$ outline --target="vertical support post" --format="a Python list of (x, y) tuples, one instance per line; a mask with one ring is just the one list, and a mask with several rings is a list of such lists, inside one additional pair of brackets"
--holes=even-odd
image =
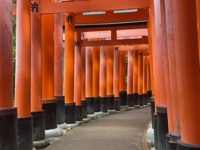
[[(172, 1), (173, 10), (174, 14), (174, 25), (175, 43), (177, 78), (177, 86), (178, 92), (181, 102), (179, 102), (180, 121), (181, 135), (181, 140), (178, 141), (178, 150), (187, 149), (195, 150), (200, 149), (200, 130), (198, 126), (198, 121), (199, 120), (195, 119), (200, 117), (200, 112), (199, 108), (200, 102), (198, 99), (200, 99), (200, 76), (199, 61), (198, 38), (197, 25), (196, 4), (196, 0), (187, 1), (181, 2), (183, 1), (174, 0), (176, 1)], [(188, 51), (189, 48), (192, 51)]]
[(86, 52), (85, 47), (81, 47), (81, 63), (82, 61), (81, 66), (81, 98), (82, 112), (82, 116), (83, 118), (87, 118), (87, 101), (85, 99), (85, 54)]
[(140, 107), (144, 105), (143, 100), (143, 56), (141, 52), (139, 52), (138, 55), (138, 103)]
[(106, 81), (107, 85), (105, 86), (107, 86), (106, 91), (107, 96), (108, 110), (114, 110), (114, 102), (113, 87), (113, 71), (114, 55), (114, 47), (112, 46), (108, 46), (106, 47), (107, 59), (107, 72), (106, 70), (107, 76), (107, 83)]
[(106, 97), (106, 76), (107, 78), (106, 73), (106, 66), (107, 62), (106, 55), (106, 51), (105, 47), (101, 47), (100, 52), (100, 82), (99, 80), (100, 84), (100, 88), (99, 91), (101, 98), (101, 111), (105, 113), (108, 112), (108, 105)]
[(197, 22), (198, 36), (198, 42), (199, 48), (198, 46), (199, 50), (199, 63), (200, 61), (200, 1), (198, 0), (196, 0), (196, 8), (197, 18)]
[(31, 10), (31, 5), (30, 1), (18, 1), (17, 6), (17, 17), (16, 46), (16, 72), (15, 103), (18, 109), (18, 148), (19, 150), (26, 149), (32, 149), (32, 127), (31, 106), (31, 13), (30, 8)]
[(173, 16), (174, 16), (172, 4), (172, 0), (168, 0), (168, 1), (165, 0), (165, 10), (166, 20), (167, 38), (168, 53), (169, 71), (170, 84), (171, 96), (171, 102), (173, 121), (173, 130), (170, 126), (169, 129), (169, 142), (167, 143), (170, 150), (170, 148), (174, 148), (174, 150), (177, 146), (177, 140), (179, 139), (180, 135), (180, 127), (179, 108), (179, 97), (177, 91), (177, 77), (176, 62), (176, 58), (175, 50), (176, 52), (175, 46), (176, 42), (175, 44), (174, 24), (174, 20)]
[(56, 113), (56, 104), (57, 102), (55, 98), (54, 97), (54, 53), (54, 38), (53, 34), (54, 28), (54, 15), (50, 14), (43, 14), (42, 17), (42, 95), (43, 109), (45, 112), (45, 130), (57, 128)]
[(74, 29), (75, 27), (74, 22), (74, 18), (73, 14), (67, 13), (65, 15), (65, 43), (64, 62), (64, 87), (65, 105), (65, 121), (67, 124), (71, 124), (75, 123), (75, 112), (74, 93)]
[(144, 55), (143, 58), (143, 84), (142, 82), (143, 86), (143, 101), (144, 105), (147, 105), (147, 92), (146, 94), (147, 90), (147, 56)]
[(1, 75), (0, 82), (1, 83), (0, 90), (0, 137), (1, 141), (0, 145), (0, 149), (6, 149), (4, 148), (10, 149), (17, 150), (17, 109), (13, 107), (13, 70), (12, 39), (13, 32), (12, 24), (13, 20), (12, 13), (12, 0), (1, 0), (0, 3), (0, 14), (4, 14), (0, 17), (0, 57), (1, 62), (0, 69), (0, 77)]
[(127, 98), (126, 83), (126, 51), (120, 51), (119, 54), (119, 88), (120, 104), (122, 106), (126, 106), (127, 104)]
[(151, 84), (152, 86), (151, 81), (151, 77), (150, 64), (150, 56), (147, 56), (147, 102), (150, 103), (151, 102), (150, 98), (151, 100), (152, 93), (152, 89)]
[(86, 87), (86, 92), (87, 108), (87, 113), (89, 114), (93, 114), (94, 112), (94, 102), (92, 88), (92, 83), (93, 79), (92, 81), (93, 76), (92, 71), (93, 68), (92, 57), (93, 50), (92, 47), (86, 47), (86, 85), (85, 83)]
[[(92, 76), (93, 81), (92, 83), (93, 85), (92, 84), (93, 91), (92, 89), (94, 101), (94, 112), (100, 112), (101, 110), (101, 106), (99, 92), (99, 76), (100, 60), (100, 47), (98, 46), (94, 46), (92, 47), (93, 51), (92, 49), (93, 55), (92, 54), (93, 59), (92, 57), (93, 60), (92, 61), (93, 65), (92, 72), (93, 75)], [(93, 39), (93, 41), (97, 41), (100, 39)]]
[(138, 100), (138, 51), (133, 51), (133, 96), (134, 106), (138, 106), (139, 105)]
[[(33, 119), (33, 141), (40, 141), (45, 139), (45, 114), (43, 110), (42, 109), (42, 64), (41, 66), (42, 60), (42, 48), (41, 29), (41, 16), (39, 12), (40, 12), (40, 7), (38, 7), (38, 11), (33, 10), (31, 13), (31, 60), (31, 112)], [(32, 0), (32, 5), (35, 3), (39, 5), (39, 0), (34, 0), (33, 2)]]
[[(57, 124), (61, 124), (65, 123), (65, 106), (63, 92), (63, 19), (62, 21), (63, 15), (61, 14), (54, 14), (54, 95), (57, 100), (56, 116), (57, 120)], [(54, 0), (55, 3), (59, 3), (61, 1), (59, 0)]]
[(81, 98), (81, 49), (80, 44), (81, 36), (79, 32), (75, 32), (75, 63), (74, 68), (75, 66), (74, 77), (74, 101), (76, 105), (75, 112), (76, 110), (76, 121), (81, 121), (82, 119), (82, 115)]
[(118, 47), (115, 47), (114, 52), (114, 67), (113, 71), (114, 69), (113, 78), (113, 90), (114, 96), (115, 98), (114, 97), (115, 103), (115, 110), (118, 111), (120, 110), (120, 106), (119, 91), (119, 52)]
[(133, 53), (135, 53), (131, 50), (132, 51), (128, 51), (128, 67), (127, 82), (127, 102), (129, 107), (133, 107), (134, 106), (133, 95)]

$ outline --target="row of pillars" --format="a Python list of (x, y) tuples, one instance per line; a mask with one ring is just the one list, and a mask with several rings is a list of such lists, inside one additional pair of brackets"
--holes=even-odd
[(153, 91), (155, 103), (155, 107), (152, 107), (153, 115), (153, 126), (155, 133), (155, 147), (159, 150), (200, 150), (200, 130), (199, 126), (200, 110), (200, 45), (200, 4), (199, 0), (150, 0), (149, 21), (149, 41), (151, 46), (150, 55), (152, 56), (153, 80)]
[[(0, 66), (0, 80), (1, 84), (0, 89), (0, 149), (10, 149), (29, 150), (33, 148), (33, 141), (40, 141), (45, 139), (45, 130), (56, 129), (57, 125), (63, 123), (72, 124), (85, 118), (90, 114), (97, 112), (107, 112), (110, 110), (120, 110), (120, 106), (139, 107), (147, 104), (147, 100), (151, 95), (150, 65), (149, 56), (143, 55), (143, 52), (133, 51), (128, 51), (128, 61), (126, 60), (126, 51), (117, 50), (114, 46), (100, 47), (80, 47), (81, 34), (75, 31), (73, 14), (65, 14), (65, 33), (64, 52), (63, 49), (63, 39), (62, 14), (54, 14), (40, 15), (40, 0), (28, 1), (17, 1), (17, 32), (15, 84), (15, 91), (13, 95), (13, 91), (12, 29), (12, 0), (0, 0), (0, 12), (5, 14), (0, 19), (0, 57), (1, 61)], [(126, 61), (129, 64), (126, 68)]]

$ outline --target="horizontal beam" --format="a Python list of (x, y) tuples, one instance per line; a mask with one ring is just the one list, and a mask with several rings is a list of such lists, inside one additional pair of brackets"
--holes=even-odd
[(144, 9), (140, 10), (136, 11), (138, 12), (124, 13), (114, 13), (111, 11), (107, 11), (106, 14), (96, 15), (88, 15), (76, 14), (74, 17), (75, 24), (90, 24), (101, 23), (118, 22), (129, 22), (134, 21), (147, 20), (147, 9)]
[(42, 14), (49, 13), (60, 13), (77, 12), (96, 11), (100, 11), (104, 10), (106, 11), (110, 10), (129, 9), (150, 8), (149, 7), (149, 0), (98, 0), (80, 1), (76, 1), (57, 3), (51, 3), (50, 0), (42, 0), (40, 1), (41, 5), (41, 12)]
[(149, 50), (149, 45), (147, 44), (137, 44), (133, 45), (128, 45), (124, 46), (126, 45), (118, 46), (118, 50), (121, 51), (127, 51), (138, 50), (142, 51)]
[(89, 27), (85, 26), (85, 27), (76, 26), (75, 31), (78, 32), (82, 32), (95, 31), (99, 31), (114, 30), (118, 30), (133, 29), (138, 29), (147, 28), (147, 24), (138, 24), (136, 25), (132, 24), (130, 25), (120, 25), (104, 26), (87, 26)]
[(141, 38), (143, 39), (130, 39), (114, 40), (106, 40), (94, 41), (90, 41), (82, 40), (80, 43), (81, 47), (94, 46), (107, 46), (122, 45), (127, 45), (142, 44), (148, 44), (148, 38), (146, 37)]

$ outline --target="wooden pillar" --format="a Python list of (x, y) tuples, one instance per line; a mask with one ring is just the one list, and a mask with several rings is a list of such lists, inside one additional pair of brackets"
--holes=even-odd
[(64, 90), (63, 90), (65, 98), (65, 113), (66, 117), (65, 122), (71, 124), (71, 123), (75, 123), (75, 112), (74, 93), (74, 31), (75, 27), (74, 22), (74, 18), (73, 14), (67, 13), (65, 15), (65, 42), (64, 61)]
[(126, 51), (120, 51), (119, 54), (119, 88), (120, 104), (122, 106), (126, 106), (127, 104), (127, 98), (126, 83)]
[(93, 93), (92, 89), (93, 90), (92, 86), (93, 82), (92, 84), (93, 80), (91, 79), (93, 79), (92, 68), (93, 70), (92, 55), (93, 51), (92, 47), (86, 47), (86, 81), (85, 83), (86, 87), (85, 91), (86, 89), (86, 93), (87, 107), (87, 113), (89, 114), (93, 114), (94, 112), (94, 104)]
[(156, 85), (155, 86), (157, 94), (156, 101), (158, 101), (159, 102), (157, 106), (157, 124), (158, 130), (157, 128), (158, 134), (158, 149), (165, 149), (166, 147), (166, 135), (168, 132), (168, 118), (167, 112), (171, 109), (167, 110), (167, 100), (169, 92), (169, 74), (167, 66), (168, 65), (166, 59), (167, 52), (166, 45), (167, 47), (166, 38), (166, 30), (164, 9), (163, 0), (159, 0), (159, 1), (154, 0), (155, 18), (155, 23), (156, 29), (155, 27), (156, 45), (156, 50), (155, 48), (153, 52), (154, 68), (155, 76), (154, 80)]
[[(63, 124), (65, 121), (65, 109), (63, 91), (63, 19), (62, 21), (63, 15), (61, 14), (54, 14), (54, 95), (57, 100), (57, 113), (56, 111), (57, 117), (57, 124)], [(59, 3), (61, 1), (59, 0), (54, 0), (55, 3)]]
[(82, 120), (82, 116), (81, 99), (81, 48), (79, 42), (80, 44), (81, 36), (79, 32), (75, 32), (75, 63), (74, 68), (75, 66), (74, 77), (74, 101), (76, 105), (76, 119), (77, 121), (81, 121)]
[(12, 22), (13, 21), (12, 14), (12, 0), (1, 0), (0, 3), (0, 14), (2, 14), (0, 18), (0, 58), (1, 62), (0, 67), (0, 84), (1, 82), (0, 89), (0, 136), (1, 142), (0, 149), (5, 149), (5, 147), (8, 149), (13, 149), (13, 150), (17, 149), (17, 109), (13, 107), (13, 65), (12, 44), (12, 37), (13, 33)]
[[(33, 119), (33, 141), (40, 141), (45, 139), (45, 114), (43, 109), (42, 111), (42, 48), (41, 29), (41, 16), (39, 12), (40, 12), (40, 7), (38, 7), (38, 11), (33, 10), (31, 13), (31, 112)], [(31, 2), (39, 4), (39, 0), (35, 0)]]
[(200, 1), (198, 0), (196, 0), (196, 5), (197, 19), (197, 24), (198, 34), (198, 38), (199, 52), (199, 63), (200, 61)]
[(85, 47), (81, 47), (81, 98), (82, 112), (82, 116), (83, 118), (87, 118), (87, 101), (85, 99), (85, 54), (86, 52)]
[[(186, 1), (183, 2), (176, 0), (172, 2), (174, 17), (174, 25), (175, 43), (177, 78), (177, 82), (178, 92), (180, 100), (179, 105), (180, 119), (181, 137), (181, 141), (178, 141), (178, 149), (200, 149), (200, 133), (199, 122), (198, 118), (200, 117), (200, 112), (199, 108), (200, 104), (200, 72), (199, 65), (198, 36), (197, 27), (196, 4), (196, 0)], [(192, 51), (188, 51), (189, 48)]]
[(30, 8), (31, 10), (31, 5), (30, 1), (18, 1), (17, 6), (17, 17), (16, 44), (16, 72), (15, 103), (18, 109), (18, 148), (19, 150), (26, 149), (32, 149), (32, 127), (31, 106), (31, 13)]
[(108, 106), (108, 110), (114, 110), (114, 101), (113, 86), (113, 71), (114, 55), (114, 47), (112, 46), (108, 46), (106, 47), (107, 59), (107, 72), (106, 70), (107, 76), (107, 83), (106, 81), (107, 85), (105, 86), (107, 86), (106, 91)]
[[(177, 91), (177, 76), (176, 63), (176, 59), (175, 50), (176, 52), (175, 45), (175, 41), (174, 26), (173, 26), (174, 24), (172, 4), (172, 0), (168, 0), (170, 1), (165, 1), (166, 22), (167, 36), (168, 55), (169, 69), (170, 87), (171, 93), (171, 97), (170, 99), (171, 103), (172, 104), (168, 103), (168, 107), (171, 107), (172, 111), (171, 115), (173, 120), (174, 121), (170, 122), (174, 124), (172, 125), (169, 124), (170, 141), (174, 142), (178, 141), (177, 140), (180, 136), (180, 127), (179, 108), (179, 97)], [(175, 141), (173, 137), (177, 137), (175, 139)]]
[(150, 56), (147, 56), (147, 92), (148, 102), (149, 104), (151, 100), (150, 100), (153, 93), (152, 92), (152, 83), (151, 85), (152, 81), (151, 79), (152, 79), (151, 75), (150, 62)]
[(146, 105), (147, 105), (147, 57), (145, 54), (143, 57), (143, 81), (142, 85), (143, 91), (143, 104)]
[(43, 109), (45, 112), (45, 129), (52, 129), (57, 128), (56, 113), (56, 100), (54, 97), (54, 35), (53, 37), (54, 29), (54, 15), (50, 14), (44, 14), (46, 15), (42, 15), (42, 95)]
[(127, 102), (129, 107), (133, 107), (134, 106), (133, 95), (133, 55), (134, 51), (130, 50), (132, 51), (128, 51), (128, 66), (127, 81)]
[(139, 105), (138, 102), (138, 51), (133, 51), (133, 97), (134, 105)]
[(143, 106), (143, 56), (141, 52), (139, 52), (138, 55), (138, 104), (141, 106)]
[[(92, 80), (92, 85), (93, 91), (92, 89), (94, 101), (94, 112), (99, 112), (101, 111), (100, 104), (99, 88), (99, 74), (100, 70), (99, 72), (100, 64), (100, 47), (98, 46), (93, 46), (92, 49), (92, 54), (93, 52), (92, 59), (92, 64), (93, 62), (92, 71), (92, 75), (93, 73), (92, 77), (93, 81)], [(97, 41), (100, 39), (93, 39), (93, 41)]]
[(118, 47), (115, 47), (114, 54), (114, 67), (113, 71), (114, 69), (113, 74), (113, 92), (115, 99), (114, 97), (115, 101), (115, 108), (118, 112), (120, 110), (120, 106), (119, 91), (119, 54)]
[(106, 112), (108, 111), (108, 105), (106, 97), (106, 76), (107, 78), (106, 73), (106, 66), (107, 62), (106, 55), (106, 51), (105, 47), (101, 47), (100, 52), (100, 82), (99, 80), (100, 86), (99, 91), (101, 98), (101, 111)]

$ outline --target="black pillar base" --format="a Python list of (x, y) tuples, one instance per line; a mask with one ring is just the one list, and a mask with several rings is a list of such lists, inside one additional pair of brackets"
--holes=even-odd
[(177, 139), (177, 145), (178, 143), (177, 148), (177, 150), (200, 150), (200, 145), (196, 145), (188, 144), (182, 142), (180, 138), (178, 141)]
[(57, 100), (57, 109), (56, 112), (57, 110), (56, 114), (58, 114), (56, 116), (57, 120), (57, 124), (61, 124), (65, 123), (65, 107), (64, 96), (55, 96), (55, 97)]
[(76, 115), (76, 121), (82, 121), (82, 117), (83, 119), (82, 114), (82, 106), (76, 106), (75, 109), (76, 113), (75, 117)]
[(17, 109), (15, 108), (7, 108), (3, 109), (0, 109), (0, 149), (3, 150), (17, 150), (17, 118)]
[(82, 110), (82, 118), (87, 118), (87, 101), (85, 100), (81, 100)]
[(46, 130), (51, 129), (57, 128), (57, 123), (56, 114), (57, 100), (55, 99), (46, 99), (41, 102), (43, 102), (43, 106), (42, 107), (45, 112), (45, 128)]
[(92, 97), (86, 97), (87, 103), (87, 114), (94, 114), (94, 98)]
[(158, 135), (157, 122), (157, 115), (155, 112), (153, 115), (153, 120), (152, 125), (154, 125), (154, 129), (153, 127), (154, 131), (154, 137), (155, 145), (155, 149), (158, 149)]
[[(155, 112), (155, 106), (154, 97), (152, 97), (151, 100), (151, 111), (152, 125), (153, 130), (155, 125), (155, 123), (154, 125), (153, 116)], [(156, 123), (157, 125), (157, 122)]]
[(129, 107), (134, 107), (134, 105), (133, 94), (127, 94), (127, 102)]
[(114, 110), (115, 109), (114, 106), (115, 108), (114, 99), (114, 95), (107, 95), (107, 100), (108, 106), (108, 110)]
[(168, 127), (167, 112), (167, 107), (165, 106), (160, 106), (162, 105), (158, 106), (157, 107), (157, 123), (158, 139), (158, 149), (161, 150), (165, 150), (166, 148), (166, 135), (168, 132)]
[(146, 92), (144, 95), (143, 93), (143, 104), (146, 105), (147, 105), (148, 96)]
[(33, 122), (32, 117), (26, 117), (24, 118), (18, 118), (18, 150), (32, 150), (33, 146), (33, 141), (32, 136), (33, 138), (33, 131), (32, 133), (33, 127)]
[(147, 90), (147, 103), (150, 103), (151, 101), (152, 94), (152, 90)]
[(68, 124), (73, 124), (77, 121), (76, 120), (75, 112), (76, 114), (75, 109), (75, 103), (73, 102), (71, 103), (65, 103), (65, 122)]
[(133, 100), (134, 106), (138, 106), (139, 105), (138, 100), (138, 93), (133, 93)]
[(119, 91), (120, 103), (121, 106), (127, 106), (127, 91)]
[(101, 103), (99, 95), (98, 97), (94, 97), (94, 112), (100, 112), (101, 110)]
[(180, 139), (180, 134), (175, 132), (170, 132), (172, 133), (168, 133), (166, 136), (167, 139), (166, 144), (166, 149), (169, 150), (176, 150), (177, 148), (177, 140)]
[(105, 113), (106, 112), (108, 112), (108, 105), (107, 98), (105, 97), (101, 97), (101, 111)]
[(116, 111), (120, 111), (120, 98), (118, 97), (114, 97), (114, 102), (115, 100), (114, 104), (115, 102), (115, 109)]
[(143, 93), (142, 95), (138, 95), (138, 102), (139, 106), (143, 106), (144, 105), (143, 100)]
[(45, 139), (45, 113), (42, 109), (41, 111), (33, 112), (31, 112), (33, 119), (33, 141), (40, 141)]

